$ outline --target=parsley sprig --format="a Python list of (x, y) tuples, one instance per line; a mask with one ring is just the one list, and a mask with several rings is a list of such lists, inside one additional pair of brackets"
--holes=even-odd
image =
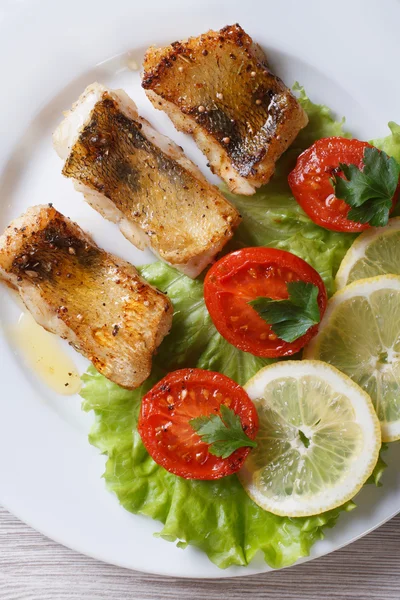
[(346, 180), (337, 174), (333, 177), (332, 181), (336, 197), (345, 201), (351, 208), (347, 216), (349, 220), (361, 223), (368, 223), (373, 226), (381, 227), (387, 225), (394, 195), (399, 182), (400, 166), (394, 158), (387, 155), (384, 151), (380, 151), (374, 147), (365, 147), (362, 170), (353, 164), (339, 164), (339, 169), (344, 173)]
[(239, 417), (234, 411), (222, 403), (220, 409), (221, 416), (218, 414), (212, 414), (208, 416), (201, 416), (190, 420), (189, 423), (205, 443), (211, 444), (209, 448), (209, 452), (214, 455), (224, 459), (229, 457), (233, 452), (242, 447), (256, 447), (256, 442), (248, 437), (244, 431)]
[(318, 287), (313, 284), (302, 281), (288, 282), (287, 285), (289, 296), (288, 300), (274, 300), (270, 298), (262, 297), (257, 298), (249, 303), (266, 322), (271, 325), (272, 330), (281, 340), (288, 342), (292, 342), (302, 336), (314, 325), (320, 323), (320, 312), (317, 300), (319, 291)]

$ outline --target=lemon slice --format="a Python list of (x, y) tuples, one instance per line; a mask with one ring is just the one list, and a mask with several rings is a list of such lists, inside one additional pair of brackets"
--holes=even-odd
[(336, 288), (340, 289), (354, 281), (384, 274), (396, 274), (400, 275), (400, 217), (390, 219), (387, 226), (379, 228), (371, 228), (359, 236), (349, 249), (342, 262), (336, 277)]
[(327, 309), (319, 327), (319, 332), (304, 351), (304, 357), (326, 361), (348, 375), (370, 395), (381, 424), (382, 440), (386, 442), (400, 439), (400, 277), (393, 275), (383, 275), (377, 277), (356, 281), (336, 293), (328, 303)]
[(254, 502), (264, 509), (277, 515), (294, 517), (315, 515), (334, 508), (353, 498), (371, 474), (377, 461), (381, 444), (380, 427), (369, 396), (349, 378), (331, 366), (319, 361), (285, 361), (262, 368), (246, 385), (245, 389), (256, 406), (260, 424), (256, 448), (252, 451), (238, 475), (243, 486)]

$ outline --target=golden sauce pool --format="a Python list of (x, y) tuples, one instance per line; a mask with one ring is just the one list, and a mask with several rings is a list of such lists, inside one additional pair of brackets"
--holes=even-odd
[(10, 329), (11, 337), (17, 348), (19, 354), (23, 357), (28, 367), (32, 369), (39, 379), (58, 394), (67, 395), (72, 395), (80, 391), (81, 385), (80, 376), (72, 360), (63, 349), (58, 339), (39, 325), (29, 313), (23, 312), (20, 317), (17, 324)]

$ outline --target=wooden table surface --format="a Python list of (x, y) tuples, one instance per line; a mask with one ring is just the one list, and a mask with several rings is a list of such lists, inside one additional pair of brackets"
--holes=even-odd
[(33, 530), (5, 511), (0, 508), (0, 600), (153, 600), (157, 599), (166, 600), (240, 600), (244, 598), (284, 600), (400, 600), (400, 515), (370, 535), (347, 547), (330, 555), (297, 567), (267, 574), (241, 578), (209, 581), (176, 579), (146, 575), (105, 564), (78, 554), (55, 543)]

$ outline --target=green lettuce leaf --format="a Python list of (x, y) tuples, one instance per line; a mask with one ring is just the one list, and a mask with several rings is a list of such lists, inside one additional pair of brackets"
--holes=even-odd
[[(357, 235), (329, 231), (314, 224), (305, 214), (292, 196), (287, 184), (287, 170), (284, 176), (280, 174), (281, 163), (276, 177), (272, 182), (258, 191), (250, 198), (231, 194), (224, 190), (224, 194), (239, 210), (243, 218), (237, 233), (230, 245), (230, 250), (251, 246), (268, 246), (292, 252), (307, 262), (319, 272), (326, 286), (329, 296), (334, 292), (334, 278), (344, 256)], [(284, 159), (289, 159), (289, 153)]]
[(309, 147), (315, 141), (324, 137), (331, 137), (335, 136), (351, 138), (351, 134), (344, 130), (345, 119), (343, 116), (340, 121), (335, 119), (330, 108), (324, 105), (316, 104), (311, 101), (307, 95), (303, 87), (296, 82), (293, 87), (293, 91), (297, 94), (298, 100), (308, 116), (309, 120), (307, 127), (300, 131), (292, 146), (303, 150)]
[(96, 417), (95, 424), (90, 435), (90, 442), (108, 455), (105, 477), (108, 488), (117, 495), (122, 505), (131, 512), (146, 515), (165, 524), (159, 535), (166, 540), (176, 542), (182, 548), (190, 544), (202, 549), (217, 566), (224, 568), (233, 565), (247, 565), (259, 550), (263, 552), (267, 563), (276, 568), (286, 566), (307, 555), (315, 541), (323, 537), (322, 528), (333, 526), (341, 511), (355, 508), (351, 502), (342, 507), (316, 517), (293, 519), (275, 516), (261, 509), (250, 500), (235, 475), (215, 482), (189, 481), (172, 475), (156, 464), (147, 453), (136, 430), (141, 397), (170, 369), (187, 366), (185, 347), (190, 341), (194, 348), (188, 355), (197, 359), (193, 365), (220, 371), (243, 383), (258, 371), (267, 361), (235, 349), (218, 334), (210, 320), (204, 304), (201, 282), (191, 280), (163, 263), (154, 263), (141, 268), (142, 275), (172, 298), (175, 310), (172, 331), (164, 341), (155, 357), (152, 376), (136, 391), (124, 390), (103, 377), (92, 366), (83, 377), (84, 386), (82, 393), (84, 411), (94, 410)]
[[(316, 517), (292, 519), (276, 516), (262, 510), (249, 499), (235, 475), (215, 482), (189, 481), (172, 475), (156, 464), (146, 452), (137, 430), (137, 421), (141, 398), (167, 371), (188, 366), (195, 366), (224, 373), (242, 385), (263, 366), (271, 361), (258, 358), (234, 348), (219, 335), (211, 321), (204, 303), (202, 282), (189, 279), (163, 263), (156, 263), (141, 268), (142, 275), (152, 284), (168, 294), (174, 305), (173, 328), (155, 355), (152, 376), (136, 391), (126, 391), (104, 378), (91, 367), (83, 377), (83, 410), (94, 411), (96, 417), (89, 441), (108, 456), (104, 477), (108, 486), (127, 510), (145, 515), (162, 522), (164, 526), (159, 535), (167, 540), (176, 542), (182, 548), (190, 544), (202, 549), (217, 566), (247, 565), (258, 551), (262, 551), (268, 564), (276, 568), (286, 566), (307, 555), (315, 541), (323, 537), (323, 528), (333, 526), (342, 510), (350, 510), (355, 507), (351, 501), (342, 507)], [(333, 278), (344, 254), (355, 236), (329, 232), (313, 224), (296, 203), (287, 184), (287, 176), (299, 153), (317, 138), (334, 135), (343, 135), (343, 123), (333, 119), (328, 108), (313, 104), (299, 86), (299, 99), (309, 116), (310, 122), (279, 162), (277, 172), (270, 184), (251, 197), (228, 196), (238, 207), (244, 219), (230, 248), (252, 245), (269, 245), (291, 251), (305, 259), (319, 271), (331, 293), (333, 289)], [(389, 154), (400, 153), (397, 125), (388, 138), (375, 143)], [(371, 479), (378, 485), (384, 466), (381, 458)]]
[(371, 144), (377, 147), (382, 150), (387, 154), (392, 157), (396, 159), (399, 164), (400, 162), (400, 125), (392, 121), (387, 124), (391, 132), (388, 136), (370, 141)]
[(334, 277), (345, 254), (355, 238), (355, 234), (332, 232), (314, 224), (294, 199), (287, 181), (288, 173), (294, 168), (298, 155), (316, 140), (323, 137), (336, 136), (350, 137), (343, 130), (344, 119), (339, 122), (334, 120), (329, 109), (325, 106), (312, 103), (301, 86), (295, 85), (294, 89), (299, 93), (299, 100), (309, 117), (309, 124), (299, 134), (291, 147), (279, 161), (274, 176), (268, 185), (261, 188), (251, 197), (230, 194), (225, 186), (222, 190), (225, 195), (238, 209), (242, 217), (242, 222), (229, 247), (230, 250), (251, 246), (269, 246), (292, 252), (312, 265), (321, 274), (330, 296), (334, 291)]
[(257, 357), (236, 348), (227, 342), (217, 331), (211, 320), (205, 305), (203, 294), (203, 282), (196, 280), (192, 280), (164, 263), (158, 262), (140, 268), (141, 275), (153, 285), (168, 295), (174, 306), (173, 326), (171, 333), (164, 339), (154, 360), (155, 364), (165, 371), (194, 366), (201, 368), (220, 372), (230, 377), (242, 385), (261, 368), (272, 361)]
[(123, 507), (132, 512), (146, 515), (165, 524), (159, 535), (166, 540), (177, 542), (181, 548), (191, 544), (203, 550), (216, 565), (223, 568), (233, 565), (247, 565), (259, 550), (263, 551), (267, 563), (276, 568), (289, 565), (303, 556), (307, 556), (313, 543), (323, 537), (322, 527), (333, 525), (342, 510), (351, 510), (354, 506), (351, 502), (343, 507), (315, 517), (290, 519), (273, 515), (259, 508), (247, 495), (235, 475), (212, 482), (186, 480), (171, 474), (156, 464), (147, 453), (136, 430), (141, 397), (156, 381), (160, 374), (153, 374), (142, 387), (134, 391), (123, 390), (100, 375), (94, 368), (90, 367), (87, 373), (83, 375), (84, 387), (82, 393), (84, 411), (94, 410), (96, 418), (89, 441), (109, 456), (104, 477), (109, 489), (116, 493)]
[(387, 466), (386, 462), (383, 459), (383, 453), (387, 451), (388, 447), (388, 443), (383, 443), (379, 455), (378, 460), (372, 473), (370, 477), (366, 483), (373, 484), (378, 487), (382, 487), (382, 482), (381, 480), (384, 472)]
[[(313, 223), (300, 207), (292, 195), (287, 180), (288, 173), (294, 168), (298, 155), (316, 140), (325, 137), (335, 136), (352, 137), (343, 130), (344, 120), (338, 121), (334, 120), (329, 109), (325, 106), (312, 103), (301, 86), (296, 84), (293, 89), (299, 93), (299, 100), (309, 117), (309, 124), (299, 134), (290, 148), (279, 161), (274, 176), (268, 185), (261, 188), (251, 197), (231, 194), (225, 186), (221, 187), (224, 194), (238, 209), (242, 217), (242, 221), (228, 249), (232, 250), (250, 246), (269, 246), (292, 252), (302, 258), (317, 270), (324, 281), (329, 296), (335, 291), (334, 280), (336, 273), (345, 254), (358, 235), (329, 231)], [(375, 145), (400, 162), (400, 126), (390, 121), (389, 126), (391, 132), (387, 137), (370, 141)], [(400, 214), (400, 204), (393, 215)]]

